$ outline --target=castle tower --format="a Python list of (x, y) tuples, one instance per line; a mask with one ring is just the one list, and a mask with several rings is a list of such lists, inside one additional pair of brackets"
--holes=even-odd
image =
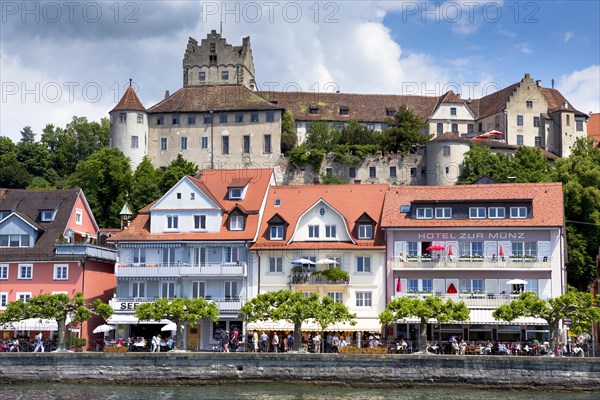
[(127, 89), (117, 105), (109, 112), (110, 118), (110, 147), (120, 149), (126, 156), (130, 158), (132, 168), (136, 168), (141, 162), (143, 158), (147, 153), (148, 143), (148, 117), (145, 109), (131, 85), (131, 78), (130, 85)]
[(198, 41), (190, 37), (183, 60), (183, 87), (192, 86), (215, 85), (229, 85), (233, 84), (244, 85), (252, 90), (256, 90), (255, 75), (250, 38), (245, 37), (241, 46), (231, 46), (215, 29), (198, 45)]

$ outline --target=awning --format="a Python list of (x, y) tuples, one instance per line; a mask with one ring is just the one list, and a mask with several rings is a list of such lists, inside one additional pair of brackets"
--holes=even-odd
[[(328, 331), (358, 331), (381, 332), (381, 325), (377, 319), (356, 319), (356, 324), (352, 325), (349, 323), (340, 323), (331, 325), (324, 330)], [(253, 322), (247, 324), (247, 330), (261, 330), (270, 331), (274, 330), (293, 331), (294, 327), (290, 322), (284, 321), (272, 321), (267, 321)], [(313, 321), (306, 321), (302, 324), (301, 331), (321, 331), (321, 326), (317, 323)]]
[(163, 324), (163, 325), (173, 322), (167, 319), (163, 319), (160, 321), (148, 320), (144, 320), (140, 321), (135, 315), (131, 314), (113, 314), (108, 318), (107, 323), (112, 324), (128, 324), (132, 325), (143, 324)]
[[(518, 318), (512, 321), (495, 320), (492, 314), (494, 310), (492, 309), (470, 309), (470, 316), (469, 320), (460, 322), (452, 321), (446, 322), (449, 324), (484, 324), (507, 325), (548, 325), (544, 319), (529, 317)], [(407, 323), (420, 323), (420, 319), (416, 318), (407, 318), (398, 322)], [(434, 319), (429, 319), (428, 323), (439, 323)]]
[[(8, 323), (0, 326), (0, 330), (15, 331), (58, 331), (58, 325), (55, 319), (50, 319), (30, 318), (19, 321)], [(71, 322), (71, 318), (67, 318), (66, 323), (67, 325)]]

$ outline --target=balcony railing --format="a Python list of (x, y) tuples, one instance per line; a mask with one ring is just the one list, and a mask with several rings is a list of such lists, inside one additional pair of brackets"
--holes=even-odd
[(246, 263), (212, 263), (200, 264), (178, 263), (138, 263), (136, 264), (117, 264), (116, 273), (116, 277), (138, 277), (142, 278), (147, 277), (212, 277), (210, 276), (219, 277), (224, 276), (231, 277), (235, 276), (240, 277), (246, 276)]
[(296, 274), (292, 274), (290, 280), (291, 285), (350, 285), (350, 278), (343, 279), (339, 280), (329, 280), (325, 277), (321, 275), (313, 275), (309, 273), (300, 273)]
[[(244, 300), (240, 297), (233, 297), (217, 298), (210, 296), (204, 296), (204, 299), (215, 302), (220, 312), (236, 312), (240, 310)], [(133, 304), (152, 303), (159, 298), (112, 298), (109, 302), (114, 311), (124, 311), (121, 304)], [(127, 309), (125, 311), (131, 311), (133, 310)]]
[(485, 257), (455, 257), (451, 258), (444, 256), (436, 258), (426, 257), (411, 257), (399, 256), (393, 258), (393, 268), (398, 270), (407, 269), (551, 269), (551, 257)]
[[(464, 301), (467, 307), (494, 307), (494, 308), (507, 303), (518, 298), (519, 294), (477, 293), (472, 293), (466, 294), (460, 293), (462, 294), (434, 294), (440, 297), (444, 300), (450, 299), (454, 301)], [(422, 298), (433, 296), (433, 292), (428, 293), (400, 293), (392, 297), (392, 299), (403, 297), (418, 298), (424, 299)], [(542, 299), (547, 297), (540, 295)]]
[(103, 246), (86, 243), (55, 243), (55, 252), (57, 255), (68, 256), (76, 256), (80, 257), (83, 256), (93, 258), (100, 260), (111, 261), (113, 262), (117, 260), (117, 251), (114, 247), (108, 246)]

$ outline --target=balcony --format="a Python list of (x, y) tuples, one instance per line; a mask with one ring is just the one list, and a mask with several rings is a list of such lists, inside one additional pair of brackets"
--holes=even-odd
[(506, 270), (551, 270), (551, 257), (502, 257), (498, 258), (494, 257), (462, 257), (450, 258), (446, 255), (438, 258), (424, 257), (393, 257), (393, 270), (404, 270), (411, 269), (420, 270), (424, 269), (441, 270), (447, 269), (452, 270), (458, 269), (495, 270), (499, 269)]
[(114, 247), (102, 246), (86, 243), (55, 243), (55, 254), (63, 256), (83, 257), (87, 257), (105, 261), (115, 262), (117, 259), (117, 251)]
[[(109, 304), (115, 312), (133, 312), (139, 304), (148, 303), (152, 303), (158, 298), (115, 298), (110, 299)], [(217, 298), (210, 296), (203, 297), (208, 301), (215, 302), (220, 312), (239, 312), (244, 300), (240, 297), (235, 297)]]
[(350, 285), (350, 277), (348, 276), (347, 278), (338, 280), (330, 280), (325, 277), (321, 275), (316, 275), (309, 273), (297, 273), (291, 275), (290, 282), (291, 285), (311, 285), (315, 286), (334, 285)]
[[(464, 301), (467, 307), (484, 307), (495, 308), (507, 303), (518, 298), (519, 294), (478, 293), (474, 293), (464, 294), (435, 294), (445, 300), (451, 299), (456, 302), (459, 301)], [(392, 300), (401, 297), (417, 298), (424, 299), (422, 298), (433, 296), (432, 292), (428, 293), (403, 293), (392, 296)], [(546, 296), (540, 296), (544, 298)]]
[(246, 263), (214, 263), (200, 264), (178, 263), (138, 263), (136, 264), (118, 264), (115, 273), (117, 277), (137, 277), (141, 278), (160, 277), (245, 277), (247, 272)]

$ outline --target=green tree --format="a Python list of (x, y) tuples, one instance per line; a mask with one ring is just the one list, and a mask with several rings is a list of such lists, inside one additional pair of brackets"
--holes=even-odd
[(161, 190), (160, 183), (162, 175), (162, 171), (159, 169), (155, 169), (147, 156), (144, 157), (133, 174), (133, 178), (130, 195), (131, 197), (132, 212), (136, 213), (142, 208), (160, 197), (163, 193)]
[(110, 124), (107, 118), (102, 118), (100, 122), (93, 121), (89, 122), (86, 117), (80, 117), (74, 116), (71, 121), (66, 127), (66, 133), (75, 140), (75, 152), (78, 160), (85, 160), (93, 154), (103, 148), (108, 147), (110, 136)]
[(68, 316), (72, 316), (72, 323), (79, 323), (87, 320), (91, 317), (96, 315), (106, 319), (113, 313), (112, 307), (98, 299), (91, 305), (86, 303), (83, 293), (79, 292), (72, 298), (65, 294), (41, 294), (31, 298), (27, 303), (20, 300), (9, 303), (4, 313), (0, 314), (0, 322), (4, 324), (30, 318), (55, 319), (58, 326), (58, 335), (59, 341), (57, 351), (66, 351), (66, 342), (65, 337), (67, 321)]
[(581, 290), (587, 290), (588, 286), (595, 277), (595, 261), (591, 256), (597, 253), (600, 243), (600, 152), (589, 142), (584, 139), (579, 139), (572, 148), (571, 157), (556, 160), (553, 181), (558, 181), (563, 183), (565, 207), (565, 215), (567, 222), (567, 238), (569, 254), (567, 266), (567, 276), (569, 284)]
[(178, 154), (177, 158), (170, 163), (167, 167), (163, 174), (160, 182), (160, 186), (162, 193), (166, 192), (185, 176), (190, 175), (195, 176), (199, 171), (198, 165), (194, 163), (183, 158), (182, 154)]
[(163, 319), (168, 319), (175, 323), (177, 327), (174, 344), (175, 349), (179, 350), (183, 349), (183, 328), (185, 324), (195, 324), (201, 319), (207, 319), (215, 323), (219, 318), (219, 310), (217, 306), (214, 302), (209, 302), (202, 298), (191, 299), (187, 298), (177, 298), (172, 300), (164, 299), (158, 299), (152, 303), (144, 303), (139, 305), (136, 309), (136, 316), (141, 320), (152, 320), (159, 321)]
[(57, 189), (45, 179), (42, 177), (37, 176), (32, 179), (31, 183), (27, 186), (27, 189), (34, 190), (50, 190)]
[(273, 320), (274, 321), (283, 320), (291, 323), (294, 327), (294, 350), (298, 350), (301, 343), (301, 326), (303, 322), (315, 317), (320, 303), (318, 296), (315, 293), (305, 298), (302, 292), (293, 292), (289, 290), (281, 290), (276, 292), (263, 293), (258, 295), (245, 303), (242, 307), (240, 311), (244, 316), (245, 320), (249, 322)]
[(288, 153), (290, 151), (297, 145), (298, 138), (295, 129), (295, 123), (293, 118), (290, 112), (285, 109), (282, 114), (281, 129), (281, 150), (282, 154)]
[(382, 133), (382, 138), (384, 150), (391, 151), (398, 151), (403, 153), (407, 153), (415, 146), (423, 145), (431, 139), (432, 135), (424, 134), (427, 124), (425, 120), (413, 112), (411, 108), (406, 105), (402, 105), (394, 116), (389, 118), (387, 122), (388, 126)]
[(24, 168), (33, 176), (44, 177), (51, 167), (50, 162), (50, 153), (42, 143), (30, 143), (21, 141), (17, 146), (16, 150), (17, 154), (17, 159)]
[(413, 317), (420, 318), (420, 328), (419, 349), (422, 353), (426, 351), (427, 333), (427, 326), (429, 319), (436, 319), (438, 323), (443, 323), (451, 321), (463, 321), (468, 320), (470, 315), (469, 310), (463, 301), (455, 302), (450, 299), (445, 301), (439, 296), (433, 296), (422, 299), (417, 298), (401, 297), (397, 298), (388, 303), (385, 310), (378, 316), (382, 324), (390, 324), (402, 319)]
[(541, 299), (536, 293), (530, 292), (522, 292), (518, 299), (512, 301), (497, 308), (492, 314), (495, 319), (500, 320), (512, 321), (520, 317), (531, 317), (543, 319), (547, 322), (550, 332), (550, 352), (553, 352), (558, 343), (558, 334), (560, 321), (567, 317), (571, 318), (576, 329), (584, 329), (588, 332), (592, 321), (600, 319), (600, 314), (598, 308), (596, 307), (598, 299), (594, 299), (590, 293), (570, 289), (565, 294), (545, 300)]
[(47, 124), (43, 130), (40, 141), (47, 149), (50, 155), (49, 159), (51, 167), (60, 179), (66, 178), (73, 173), (79, 160), (76, 151), (76, 142), (74, 138), (64, 130), (51, 124)]
[(328, 152), (333, 151), (339, 142), (340, 134), (337, 128), (331, 124), (323, 121), (316, 121), (311, 124), (305, 143), (306, 147), (317, 149), (322, 149)]
[(339, 143), (341, 144), (354, 145), (381, 144), (382, 138), (380, 134), (364, 125), (357, 122), (357, 120), (352, 119), (346, 124), (342, 130)]
[(75, 173), (69, 179), (69, 187), (82, 187), (98, 223), (102, 227), (118, 227), (120, 222), (118, 213), (125, 201), (124, 194), (130, 187), (132, 175), (128, 158), (118, 149), (104, 148), (77, 165)]
[[(315, 309), (313, 319), (318, 323), (321, 328), (321, 336), (323, 339), (325, 329), (334, 324), (339, 323), (350, 322), (351, 325), (355, 325), (356, 314), (350, 312), (346, 305), (340, 302), (335, 302), (330, 296), (324, 296)], [(321, 340), (322, 348), (324, 345), (325, 340)]]
[(26, 126), (21, 130), (20, 135), (21, 133), (21, 139), (20, 143), (34, 144), (35, 140), (35, 134), (32, 130), (30, 126)]
[(2, 166), (0, 168), (0, 187), (7, 188), (20, 189), (24, 189), (28, 187), (31, 183), (33, 178), (22, 165), (15, 160), (15, 162), (12, 166), (8, 165)]

